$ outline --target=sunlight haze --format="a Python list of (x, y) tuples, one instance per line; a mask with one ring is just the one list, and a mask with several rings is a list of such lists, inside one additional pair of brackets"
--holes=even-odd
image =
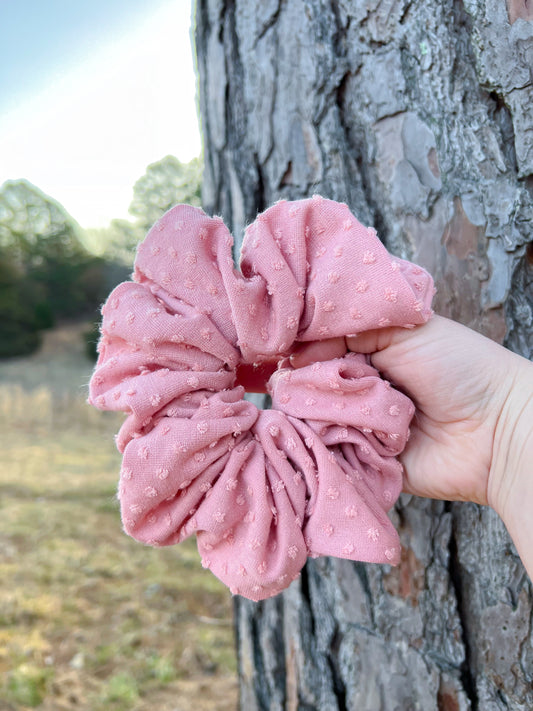
[[(60, 66), (52, 64), (47, 72), (41, 67), (40, 87), (16, 92), (6, 80), (0, 90), (0, 184), (9, 179), (25, 178), (62, 204), (83, 227), (103, 227), (113, 218), (127, 217), (134, 182), (143, 175), (148, 164), (171, 153), (185, 163), (201, 152), (195, 101), (195, 81), (190, 40), (190, 0), (173, 0), (164, 2), (136, 2), (136, 12), (114, 18), (117, 34), (106, 31), (103, 17), (101, 37), (92, 38), (85, 58), (73, 50), (65, 54)], [(50, 12), (58, 12), (58, 2), (51, 2)], [(0, 17), (10, 10), (4, 5), (0, 10)], [(31, 57), (38, 66), (39, 57)]]

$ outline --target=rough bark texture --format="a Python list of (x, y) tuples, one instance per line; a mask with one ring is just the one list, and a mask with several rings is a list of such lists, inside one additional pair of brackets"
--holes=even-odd
[[(436, 311), (470, 325), (529, 358), (533, 351), (533, 12), (529, 0), (389, 0), (197, 0), (196, 35), (205, 154), (204, 209), (221, 214), (239, 240), (245, 224), (276, 199), (306, 197), (314, 192), (347, 203), (361, 221), (374, 225), (390, 250), (430, 269), (437, 283)], [(403, 496), (393, 515), (405, 549), (398, 569), (329, 559), (312, 560), (286, 594), (261, 604), (235, 599), (242, 709), (398, 711), (533, 709), (532, 588), (500, 520), (492, 511), (473, 505), (429, 501)]]

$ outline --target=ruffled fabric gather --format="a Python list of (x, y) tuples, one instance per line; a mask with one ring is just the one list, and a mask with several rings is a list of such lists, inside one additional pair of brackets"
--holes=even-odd
[[(246, 231), (238, 272), (232, 259), (232, 237), (221, 219), (186, 205), (175, 206), (156, 223), (138, 249), (133, 280), (119, 285), (104, 304), (98, 362), (90, 384), (90, 402), (100, 409), (125, 411), (128, 415), (116, 439), (123, 457), (119, 494), (124, 531), (140, 541), (153, 546), (172, 545), (196, 532), (202, 563), (236, 593), (257, 601), (277, 594), (297, 577), (308, 556), (330, 555), (353, 560), (397, 564), (400, 554), (399, 539), (387, 515), (402, 489), (402, 469), (396, 457), (404, 449), (414, 408), (410, 400), (383, 380), (364, 355), (355, 354), (293, 370), (287, 357), (297, 342), (310, 342), (391, 326), (410, 327), (428, 320), (434, 284), (424, 269), (389, 255), (372, 228), (362, 226), (345, 205), (317, 197), (295, 202), (280, 202), (262, 213)], [(280, 364), (268, 382), (273, 409), (262, 411), (244, 398), (244, 388), (237, 384), (237, 367), (279, 360)]]

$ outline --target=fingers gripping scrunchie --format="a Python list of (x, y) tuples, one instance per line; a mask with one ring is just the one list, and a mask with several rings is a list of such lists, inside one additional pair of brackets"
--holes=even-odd
[(263, 412), (244, 399), (244, 389), (236, 383), (237, 366), (282, 358), (299, 342), (311, 342), (388, 326), (412, 326), (430, 318), (433, 282), (425, 270), (388, 254), (373, 229), (363, 227), (343, 204), (319, 198), (275, 204), (248, 227), (241, 255), (241, 274), (233, 267), (231, 236), (220, 218), (209, 218), (200, 209), (179, 205), (165, 214), (140, 245), (132, 281), (117, 286), (104, 306), (99, 360), (90, 385), (90, 401), (101, 409), (124, 410), (129, 414), (116, 439), (123, 456), (119, 492), (124, 530), (142, 542), (157, 546), (174, 544), (196, 532), (202, 562), (235, 592), (257, 601), (276, 594), (297, 577), (308, 556), (330, 555), (356, 560), (397, 564), (400, 552), (398, 536), (386, 515), (401, 491), (402, 475), (396, 456), (404, 449), (414, 408), (409, 399), (382, 380), (365, 355), (354, 354), (294, 370), (285, 358), (268, 382), (273, 408)]

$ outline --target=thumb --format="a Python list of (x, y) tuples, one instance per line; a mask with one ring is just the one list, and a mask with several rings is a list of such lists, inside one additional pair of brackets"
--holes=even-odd
[(370, 355), (370, 360), (373, 366), (389, 380), (394, 381), (398, 373), (394, 372), (398, 363), (398, 356), (403, 350), (394, 348), (403, 342), (413, 338), (413, 329), (402, 327), (390, 327), (392, 328), (377, 329), (346, 337), (347, 348), (352, 352)]
[(349, 350), (357, 353), (370, 354), (382, 351), (403, 340), (410, 337), (409, 329), (402, 327), (387, 328), (370, 330), (354, 335), (350, 335), (346, 337), (346, 345)]

